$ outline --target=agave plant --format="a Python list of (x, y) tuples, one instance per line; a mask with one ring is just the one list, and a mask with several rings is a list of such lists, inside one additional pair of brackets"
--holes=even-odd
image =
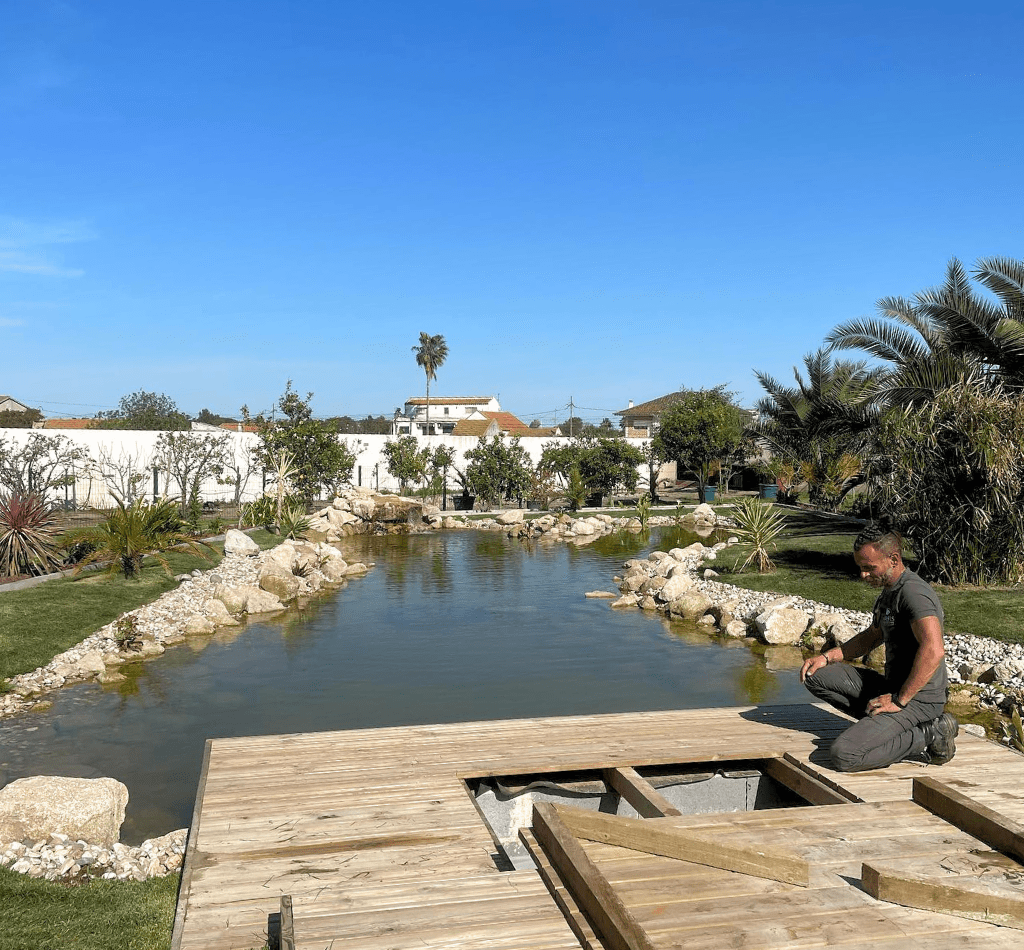
[(1001, 724), (1003, 733), (1004, 742), (1016, 751), (1024, 753), (1024, 725), (1021, 718), (1020, 710), (1015, 706), (1012, 711), (1010, 722)]
[(274, 496), (266, 494), (243, 506), (239, 523), (239, 527), (264, 527), (274, 524), (276, 515), (276, 502)]
[(171, 547), (182, 546), (203, 557), (201, 547), (210, 548), (208, 544), (193, 538), (185, 531), (176, 500), (169, 498), (149, 505), (140, 497), (130, 505), (119, 504), (99, 527), (97, 547), (79, 563), (76, 570), (89, 563), (110, 560), (110, 573), (120, 573), (128, 579), (136, 578), (140, 574), (143, 558), (151, 554), (161, 563), (167, 573), (171, 573), (168, 562), (161, 552)]
[(0, 497), (0, 575), (9, 577), (21, 574), (43, 574), (62, 567), (56, 535), (53, 509), (39, 494), (15, 492), (8, 496)]
[(753, 560), (756, 564), (759, 573), (766, 573), (774, 570), (774, 565), (768, 554), (768, 550), (775, 547), (775, 540), (785, 527), (785, 518), (777, 508), (752, 497), (739, 505), (734, 514), (738, 527), (736, 532), (739, 537), (752, 545), (753, 550), (738, 570), (742, 572)]

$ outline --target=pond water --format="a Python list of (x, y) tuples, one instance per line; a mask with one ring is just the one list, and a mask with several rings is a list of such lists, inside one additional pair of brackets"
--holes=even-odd
[(25, 775), (113, 776), (127, 785), (131, 797), (121, 839), (129, 843), (189, 825), (206, 738), (490, 719), (805, 701), (789, 654), (775, 672), (760, 648), (705, 635), (704, 629), (633, 610), (611, 610), (608, 601), (583, 598), (590, 589), (616, 590), (612, 581), (626, 558), (690, 543), (695, 538), (663, 528), (649, 535), (612, 534), (585, 546), (514, 542), (497, 533), (469, 531), (400, 536), (348, 538), (342, 548), (347, 560), (375, 560), (371, 574), (274, 620), (257, 622), (175, 646), (153, 661), (131, 665), (126, 683), (105, 687), (90, 683), (56, 692), (51, 709), (0, 722), (0, 786)]

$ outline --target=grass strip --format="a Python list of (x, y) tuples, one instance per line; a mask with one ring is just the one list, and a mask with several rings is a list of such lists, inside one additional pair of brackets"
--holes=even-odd
[(175, 874), (142, 882), (97, 881), (69, 885), (33, 879), (0, 867), (0, 950), (68, 950), (166, 950), (170, 947), (171, 933), (179, 875)]
[[(68, 649), (123, 613), (151, 602), (179, 585), (173, 575), (214, 568), (223, 557), (223, 544), (214, 544), (206, 559), (186, 552), (172, 551), (165, 553), (171, 572), (170, 577), (155, 559), (147, 559), (139, 579), (131, 580), (104, 572), (71, 576), (24, 590), (0, 593), (0, 680), (44, 666), (58, 654)], [(265, 549), (280, 543), (280, 537), (258, 530), (250, 536)]]
[[(736, 566), (743, 563), (752, 548), (747, 544), (734, 545), (719, 553), (719, 560), (710, 564), (721, 576), (722, 582), (747, 589), (793, 595), (845, 609), (870, 611), (878, 592), (859, 579), (853, 556), (853, 542), (861, 526), (841, 521), (830, 522), (801, 513), (787, 516), (787, 531), (778, 540), (776, 549), (769, 552), (777, 570), (769, 574), (735, 573)], [(943, 605), (947, 632), (966, 633), (1010, 643), (1024, 643), (1024, 591), (1020, 588), (960, 588), (933, 584)], [(917, 560), (908, 556), (906, 563), (913, 568)]]

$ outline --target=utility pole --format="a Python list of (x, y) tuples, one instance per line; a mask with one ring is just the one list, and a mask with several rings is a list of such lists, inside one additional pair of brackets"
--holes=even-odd
[(570, 409), (569, 426), (570, 431), (569, 433), (571, 439), (573, 436), (573, 413), (574, 405), (572, 396), (570, 396), (569, 409)]

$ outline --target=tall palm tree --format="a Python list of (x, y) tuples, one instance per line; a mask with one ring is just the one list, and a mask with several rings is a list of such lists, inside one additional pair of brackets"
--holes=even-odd
[(884, 297), (876, 303), (881, 319), (852, 320), (835, 328), (825, 341), (833, 348), (862, 350), (890, 364), (879, 385), (887, 403), (892, 406), (919, 405), (933, 400), (936, 393), (962, 380), (986, 380), (1000, 383), (1012, 391), (1024, 391), (1024, 262), (996, 257), (978, 260), (973, 276), (995, 296), (995, 302), (976, 294), (965, 268), (955, 257), (948, 265), (944, 284), (917, 294), (912, 298)]
[(423, 367), (426, 377), (426, 433), (430, 435), (429, 406), (429, 390), (431, 380), (436, 378), (436, 372), (444, 362), (448, 354), (448, 347), (442, 334), (430, 335), (421, 331), (418, 346), (413, 346), (412, 350), (416, 355), (417, 365)]

